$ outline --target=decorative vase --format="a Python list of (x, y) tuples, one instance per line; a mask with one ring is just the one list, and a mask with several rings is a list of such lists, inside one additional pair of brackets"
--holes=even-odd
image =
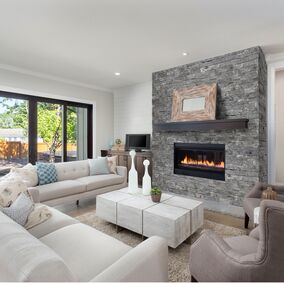
[(272, 187), (267, 187), (267, 189), (263, 190), (262, 195), (262, 199), (276, 200), (277, 195), (276, 191), (273, 190)]
[(150, 164), (149, 159), (148, 161), (147, 159), (143, 161), (143, 164), (145, 168), (145, 171), (142, 182), (142, 187), (143, 195), (150, 195), (151, 189), (151, 178), (148, 172), (148, 168)]
[(162, 193), (158, 194), (152, 194), (151, 197), (152, 201), (156, 203), (159, 203), (160, 202)]
[(131, 150), (129, 154), (130, 154), (131, 160), (131, 168), (129, 172), (128, 181), (128, 193), (133, 194), (137, 194), (138, 192), (138, 176), (137, 172), (135, 168), (134, 157), (135, 159), (136, 152), (133, 150)]

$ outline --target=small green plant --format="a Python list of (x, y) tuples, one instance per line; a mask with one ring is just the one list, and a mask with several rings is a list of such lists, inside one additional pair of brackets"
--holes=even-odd
[(162, 193), (161, 189), (158, 187), (153, 187), (151, 190), (151, 195), (158, 195)]

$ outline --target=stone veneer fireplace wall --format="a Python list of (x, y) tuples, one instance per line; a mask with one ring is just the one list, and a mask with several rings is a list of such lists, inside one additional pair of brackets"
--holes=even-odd
[[(248, 49), (201, 61), (154, 73), (152, 77), (153, 91), (152, 99), (153, 109), (153, 130), (152, 141), (153, 163), (153, 185), (160, 186), (163, 190), (186, 196), (190, 196), (210, 201), (206, 204), (218, 204), (217, 210), (223, 211), (234, 214), (232, 209), (242, 205), (244, 194), (258, 181), (267, 181), (266, 99), (267, 73), (266, 61), (260, 47), (254, 47)], [(217, 110), (216, 119), (226, 119), (245, 118), (249, 119), (248, 129), (220, 130), (201, 131), (197, 132), (160, 132), (155, 129), (155, 124), (169, 122), (171, 118), (172, 102), (172, 94), (174, 90), (217, 82), (218, 87), (217, 100)], [(174, 143), (198, 143), (225, 144), (225, 181), (174, 174)]]

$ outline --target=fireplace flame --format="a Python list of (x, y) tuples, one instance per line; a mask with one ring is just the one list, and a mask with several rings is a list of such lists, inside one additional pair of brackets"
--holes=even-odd
[(222, 161), (219, 163), (215, 163), (214, 161), (202, 160), (195, 160), (190, 157), (191, 156), (186, 155), (184, 159), (181, 162), (181, 164), (196, 166), (214, 167), (217, 168), (225, 168), (225, 164), (224, 161)]

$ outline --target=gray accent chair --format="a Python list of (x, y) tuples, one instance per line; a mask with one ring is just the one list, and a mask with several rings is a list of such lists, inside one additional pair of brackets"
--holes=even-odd
[(280, 201), (284, 202), (284, 186), (270, 185), (263, 183), (258, 182), (255, 185), (245, 196), (243, 204), (243, 206), (245, 213), (245, 225), (244, 223), (245, 228), (248, 228), (249, 222), (251, 219), (253, 222), (254, 214), (254, 209), (259, 206), (261, 201), (262, 191), (266, 189), (269, 185), (270, 186), (277, 192), (277, 200)]
[(263, 200), (260, 205), (259, 226), (254, 229), (248, 236), (245, 235), (236, 237), (232, 237), (223, 239), (211, 231), (207, 230), (201, 236), (192, 246), (190, 252), (190, 262), (189, 266), (193, 281), (208, 282), (243, 282), (284, 281), (284, 271), (283, 267), (284, 263), (284, 203), (279, 201)]

